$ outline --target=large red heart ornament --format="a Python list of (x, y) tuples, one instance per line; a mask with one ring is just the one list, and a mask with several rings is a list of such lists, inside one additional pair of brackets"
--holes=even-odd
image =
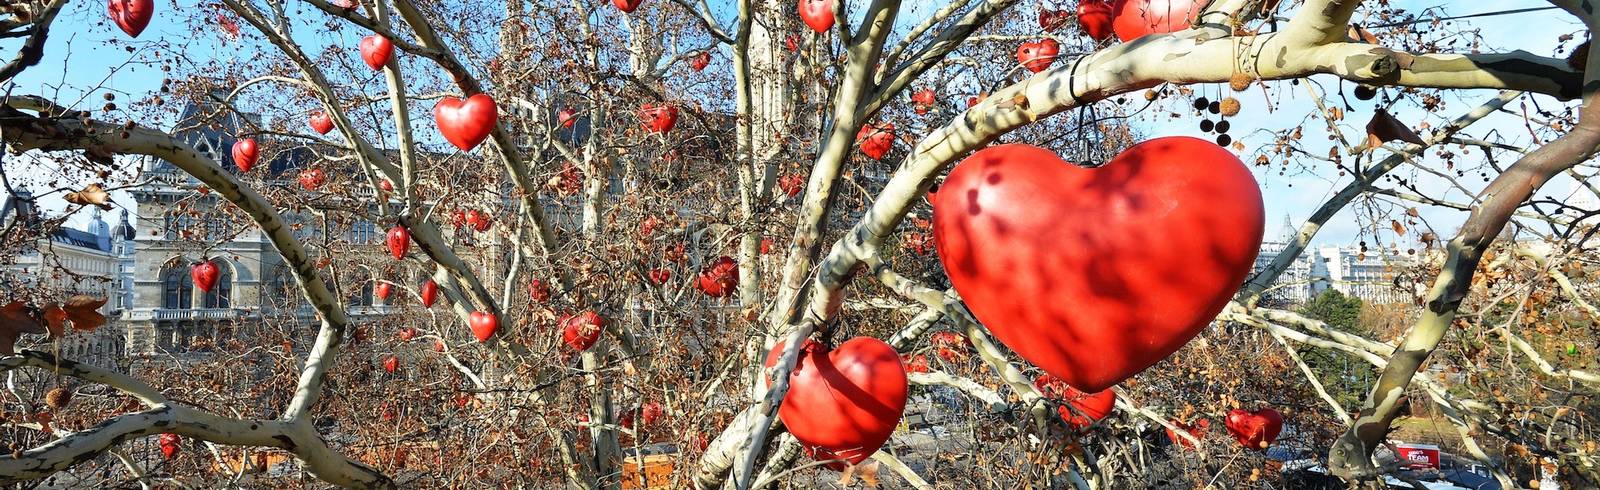
[(153, 16), (154, 6), (153, 0), (108, 0), (107, 7), (108, 16), (120, 29), (131, 37), (137, 38), (148, 25)]
[(1283, 422), (1282, 414), (1271, 408), (1263, 408), (1253, 411), (1238, 409), (1230, 410), (1225, 419), (1225, 426), (1230, 435), (1243, 446), (1251, 450), (1261, 451), (1267, 448), (1277, 437), (1281, 431)]
[(802, 21), (815, 32), (820, 34), (828, 32), (834, 26), (835, 20), (833, 11), (834, 5), (834, 0), (799, 0), (798, 9)]
[(1106, 0), (1080, 0), (1077, 9), (1077, 17), (1080, 28), (1091, 38), (1097, 41), (1102, 41), (1110, 37), (1113, 32), (1113, 8)]
[(204, 261), (194, 265), (191, 270), (191, 278), (196, 287), (205, 292), (210, 292), (218, 281), (220, 274), (220, 268), (214, 263), (210, 261)]
[(455, 146), (463, 151), (470, 151), (485, 140), (495, 127), (498, 120), (497, 108), (494, 100), (486, 94), (476, 94), (464, 100), (453, 97), (445, 97), (436, 104), (434, 111), (437, 126), (444, 137)]
[(714, 298), (722, 298), (733, 294), (737, 288), (739, 280), (739, 272), (737, 263), (730, 256), (722, 256), (706, 266), (696, 277), (696, 288), (708, 296)]
[[(839, 460), (855, 465), (866, 459), (887, 441), (901, 418), (907, 401), (907, 377), (898, 353), (884, 341), (868, 337), (858, 337), (845, 342), (830, 351), (824, 346), (808, 338), (802, 346), (798, 361), (790, 375), (790, 388), (779, 409), (779, 417), (809, 455), (820, 461)], [(782, 357), (785, 343), (779, 342), (769, 353), (765, 364), (769, 369)], [(834, 462), (830, 467), (843, 470), (843, 465)]]
[(1164, 34), (1186, 29), (1193, 23), (1211, 0), (1117, 0), (1113, 6), (1114, 16), (1113, 29), (1120, 40), (1127, 42), (1149, 34)]
[(425, 308), (430, 308), (437, 301), (438, 291), (437, 283), (433, 279), (428, 279), (423, 284), (419, 293), (420, 299)]
[(1098, 169), (1076, 167), (1046, 149), (1020, 144), (1001, 145), (978, 151), (955, 167), (933, 197), (935, 238), (938, 255), (951, 281), (975, 316), (1012, 350), (1045, 371), (1088, 393), (1101, 392), (1166, 358), (1198, 334), (1221, 311), (1252, 269), (1264, 228), (1262, 196), (1249, 170), (1229, 151), (1210, 142), (1190, 137), (1166, 137), (1135, 144)]

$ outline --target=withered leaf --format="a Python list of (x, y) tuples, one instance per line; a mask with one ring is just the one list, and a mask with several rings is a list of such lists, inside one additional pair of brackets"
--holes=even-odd
[(1395, 220), (1391, 220), (1391, 227), (1394, 232), (1399, 235), (1405, 235), (1406, 229), (1399, 221)]
[(70, 203), (81, 205), (92, 205), (97, 206), (104, 210), (109, 210), (113, 208), (109, 202), (109, 195), (100, 184), (90, 184), (80, 191), (67, 194), (65, 200)]
[(1414, 131), (1385, 111), (1380, 109), (1374, 113), (1366, 128), (1369, 135), (1369, 146), (1376, 147), (1386, 142), (1398, 140), (1424, 146), (1424, 142)]
[(20, 301), (15, 301), (0, 307), (0, 354), (14, 354), (14, 344), (23, 333), (36, 334), (43, 334), (47, 333), (43, 323), (32, 314), (26, 304)]

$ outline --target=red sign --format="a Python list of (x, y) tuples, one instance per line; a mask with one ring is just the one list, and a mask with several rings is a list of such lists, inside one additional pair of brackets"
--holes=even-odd
[(1408, 469), (1440, 469), (1440, 451), (1438, 446), (1422, 444), (1400, 444), (1396, 446), (1401, 464)]

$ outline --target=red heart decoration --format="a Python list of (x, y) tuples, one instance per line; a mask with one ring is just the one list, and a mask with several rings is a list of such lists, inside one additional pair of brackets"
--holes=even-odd
[(107, 7), (108, 16), (120, 29), (131, 37), (137, 38), (148, 25), (153, 16), (154, 8), (153, 0), (108, 0)]
[(970, 340), (963, 334), (952, 331), (939, 331), (930, 336), (930, 343), (939, 357), (947, 362), (959, 362), (965, 360), (971, 345)]
[(1102, 41), (1110, 37), (1113, 32), (1113, 9), (1105, 0), (1080, 0), (1077, 9), (1077, 15), (1079, 26), (1088, 36), (1097, 41)]
[(165, 459), (173, 459), (180, 453), (181, 447), (181, 438), (178, 434), (164, 433), (157, 438), (161, 453)]
[(564, 108), (557, 112), (558, 123), (565, 128), (571, 128), (575, 124), (577, 112), (571, 108)]
[(359, 44), (360, 56), (366, 64), (374, 70), (381, 70), (389, 63), (393, 53), (393, 43), (384, 36), (375, 34), (364, 37)]
[(463, 151), (470, 151), (485, 140), (494, 129), (498, 119), (497, 107), (494, 100), (486, 94), (476, 94), (464, 100), (456, 97), (445, 97), (436, 104), (434, 111), (437, 126), (444, 137), (455, 146)]
[(668, 104), (654, 105), (646, 103), (641, 107), (640, 114), (648, 130), (653, 133), (666, 133), (672, 130), (676, 123), (679, 112), (677, 108)]
[(828, 32), (833, 26), (835, 21), (833, 0), (799, 0), (798, 11), (803, 22), (814, 31), (820, 34)]
[[(888, 440), (902, 416), (907, 400), (906, 372), (897, 352), (884, 341), (869, 337), (857, 337), (841, 344), (831, 352), (824, 346), (808, 338), (802, 346), (798, 361), (790, 375), (790, 388), (779, 409), (779, 417), (809, 455), (819, 461), (842, 460), (853, 465), (865, 460)], [(765, 364), (770, 369), (782, 357), (785, 343), (780, 341), (769, 353)], [(843, 469), (843, 464), (829, 463), (830, 468)]]
[(475, 311), (469, 315), (469, 325), (472, 332), (477, 339), (481, 342), (485, 342), (494, 335), (498, 328), (498, 321), (495, 315), (489, 312)]
[(405, 342), (409, 342), (415, 338), (417, 334), (417, 329), (409, 327), (402, 330), (398, 333), (398, 337), (401, 341)]
[(191, 277), (196, 287), (205, 292), (210, 292), (218, 280), (220, 275), (220, 268), (214, 263), (210, 261), (203, 261), (195, 264), (191, 269)]
[[(1203, 440), (1209, 427), (1209, 419), (1200, 419), (1191, 424), (1185, 424), (1177, 420), (1171, 420), (1170, 423), (1181, 430), (1186, 431), (1197, 439)], [(1195, 446), (1187, 439), (1182, 437), (1169, 428), (1165, 430), (1167, 435), (1172, 442), (1184, 448), (1192, 448)]]
[(397, 356), (390, 355), (383, 361), (382, 366), (385, 371), (389, 373), (393, 373), (397, 371), (399, 367), (399, 362)]
[(538, 279), (532, 279), (529, 284), (530, 298), (535, 304), (541, 304), (549, 300), (551, 293), (548, 285)]
[(652, 426), (661, 421), (665, 414), (665, 409), (659, 402), (652, 401), (644, 404), (641, 408), (641, 420), (646, 427)]
[(785, 43), (786, 49), (792, 52), (798, 51), (799, 47), (799, 38), (796, 36), (791, 34), (785, 38)]
[(710, 264), (698, 274), (696, 288), (708, 296), (715, 298), (720, 298), (728, 296), (735, 292), (739, 279), (739, 270), (736, 262), (730, 256), (721, 256)]
[(438, 291), (437, 284), (431, 278), (423, 283), (419, 295), (422, 303), (425, 308), (430, 308), (436, 303)]
[(791, 173), (780, 177), (778, 181), (778, 186), (788, 197), (793, 198), (799, 195), (803, 190), (806, 184), (806, 180), (805, 176), (797, 173)]
[(769, 237), (763, 237), (760, 243), (759, 250), (760, 254), (764, 255), (769, 254), (772, 250), (774, 244), (773, 240)]
[(392, 287), (390, 283), (386, 282), (380, 282), (375, 288), (375, 295), (382, 300), (387, 300), (392, 294)]
[(466, 217), (466, 223), (472, 227), (476, 232), (483, 232), (488, 230), (491, 226), (492, 222), (488, 214), (478, 210), (474, 209), (467, 212)]
[(592, 347), (598, 340), (604, 328), (604, 318), (592, 311), (585, 311), (575, 315), (569, 314), (562, 317), (559, 321), (563, 331), (563, 341), (577, 351), (584, 351)]
[(662, 285), (669, 281), (671, 276), (671, 271), (663, 268), (652, 268), (647, 274), (651, 282), (657, 285)]
[(936, 249), (950, 280), (975, 315), (996, 337), (1024, 358), (1086, 393), (1103, 391), (1169, 356), (1204, 329), (1234, 294), (1254, 265), (1264, 226), (1263, 198), (1250, 172), (1231, 152), (1210, 142), (1190, 137), (1166, 137), (1135, 144), (1098, 169), (1076, 167), (1043, 148), (1020, 144), (1001, 145), (978, 151), (955, 167), (933, 197)]
[(1241, 409), (1230, 410), (1225, 419), (1225, 426), (1230, 435), (1244, 447), (1259, 451), (1266, 449), (1278, 436), (1281, 432), (1283, 421), (1282, 415), (1277, 411), (1271, 408), (1264, 408), (1254, 411), (1248, 411)]
[(911, 357), (902, 356), (902, 363), (905, 367), (906, 373), (927, 373), (930, 371), (928, 359), (923, 355), (919, 354)]
[[(1047, 32), (1053, 31), (1061, 27), (1071, 17), (1071, 13), (1066, 10), (1052, 10), (1040, 8), (1038, 15), (1038, 21), (1041, 29)], [(1095, 0), (1080, 0), (1079, 9), (1081, 11), (1084, 2), (1089, 2)]]
[(1063, 403), (1056, 409), (1064, 422), (1073, 430), (1083, 429), (1104, 418), (1112, 411), (1115, 405), (1116, 396), (1114, 390), (1107, 390), (1091, 394), (1082, 392), (1053, 376), (1045, 374), (1034, 381), (1034, 385), (1048, 399)]
[(894, 126), (891, 122), (877, 125), (864, 125), (858, 132), (857, 141), (863, 154), (875, 160), (881, 160), (891, 149), (895, 139)]
[(1059, 53), (1059, 43), (1053, 39), (1047, 39), (1021, 44), (1016, 53), (1016, 58), (1025, 68), (1034, 73), (1043, 71), (1052, 65)]
[(923, 88), (912, 95), (911, 99), (914, 104), (914, 110), (917, 114), (922, 115), (928, 113), (931, 108), (936, 102), (936, 94), (932, 88)]
[(313, 130), (320, 134), (326, 134), (332, 130), (334, 126), (330, 116), (324, 112), (320, 111), (314, 111), (308, 117), (308, 122)]
[(1113, 30), (1121, 41), (1127, 42), (1149, 34), (1164, 34), (1186, 29), (1193, 23), (1211, 0), (1117, 0), (1113, 6), (1114, 15)]
[(711, 60), (711, 55), (709, 51), (702, 51), (689, 60), (691, 68), (697, 72), (701, 71), (707, 67)]
[(403, 259), (407, 252), (410, 245), (410, 236), (409, 232), (404, 226), (396, 225), (389, 230), (386, 237), (386, 244), (393, 257), (397, 260)]
[(237, 168), (242, 172), (248, 172), (257, 163), (259, 156), (259, 149), (255, 140), (246, 137), (235, 142), (231, 149), (231, 154)]
[(298, 182), (303, 188), (309, 191), (316, 191), (326, 180), (324, 172), (320, 169), (313, 168), (313, 169), (302, 170), (298, 175)]
[(611, 0), (615, 7), (626, 13), (631, 13), (641, 6), (644, 0)]
[(393, 192), (393, 187), (390, 181), (386, 179), (382, 179), (379, 183), (381, 189), (386, 192)]

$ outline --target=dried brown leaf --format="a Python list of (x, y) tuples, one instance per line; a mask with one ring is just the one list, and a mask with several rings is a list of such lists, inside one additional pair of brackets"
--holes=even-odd
[(1370, 138), (1375, 137), (1380, 143), (1398, 140), (1423, 146), (1424, 142), (1414, 131), (1384, 110), (1380, 109), (1374, 113), (1366, 128)]
[(92, 205), (97, 206), (104, 210), (109, 210), (113, 208), (109, 202), (109, 195), (100, 184), (90, 184), (80, 191), (67, 194), (65, 200), (70, 203), (81, 205)]

